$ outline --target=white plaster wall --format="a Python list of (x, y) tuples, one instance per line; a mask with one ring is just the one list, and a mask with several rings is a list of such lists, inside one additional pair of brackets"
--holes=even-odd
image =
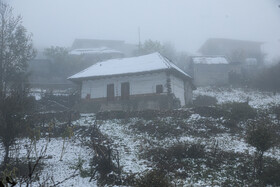
[(160, 72), (162, 73), (153, 73), (141, 75), (134, 75), (118, 77), (106, 78), (94, 80), (91, 80), (83, 81), (81, 94), (81, 98), (86, 98), (86, 95), (89, 94), (91, 95), (91, 98), (102, 98), (107, 97), (107, 84), (114, 84), (115, 94), (115, 96), (121, 96), (121, 83), (125, 82), (129, 82), (130, 84), (130, 95), (145, 94), (157, 93), (156, 92), (156, 85), (162, 84), (163, 86), (163, 92), (167, 92), (166, 82), (167, 76), (165, 72)]
[(170, 75), (171, 83), (171, 89), (173, 94), (174, 92), (175, 97), (179, 99), (181, 103), (181, 106), (184, 106), (186, 104), (185, 101), (185, 89), (184, 82), (183, 80), (172, 75)]
[(188, 104), (192, 104), (193, 102), (192, 103), (193, 93), (193, 89), (191, 83), (188, 81), (186, 81), (185, 84), (185, 102), (186, 106)]

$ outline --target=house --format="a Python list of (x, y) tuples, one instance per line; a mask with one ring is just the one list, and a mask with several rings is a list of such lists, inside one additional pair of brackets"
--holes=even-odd
[(233, 63), (238, 63), (242, 64), (246, 63), (246, 61), (250, 60), (255, 59), (258, 65), (263, 65), (264, 55), (261, 48), (263, 43), (261, 42), (252, 41), (240, 40), (233, 39), (219, 38), (210, 38), (202, 45), (198, 52), (202, 54), (200, 55), (206, 56), (210, 55), (227, 56), (228, 59)]
[(137, 51), (138, 47), (138, 46), (134, 44), (129, 44), (124, 42), (126, 41), (118, 40), (108, 40), (90, 39), (75, 39), (72, 45), (71, 50), (82, 49), (95, 49), (106, 48), (117, 51), (123, 54), (124, 54), (125, 57), (129, 57), (134, 55), (136, 49)]
[(112, 49), (107, 47), (100, 47), (98, 48), (82, 48), (74, 49), (69, 52), (69, 55), (80, 58), (81, 61), (88, 64), (92, 65), (98, 62), (103, 61), (110, 59), (120, 58), (124, 57), (124, 54), (121, 52), (117, 50)]
[(215, 85), (219, 86), (221, 85), (225, 85), (229, 83), (229, 75), (234, 72), (239, 71), (237, 65), (233, 64), (230, 63), (228, 59), (224, 56), (193, 56), (191, 59), (191, 67), (192, 71), (191, 75), (193, 76), (194, 80), (194, 85), (197, 86), (211, 86)]
[(79, 107), (81, 111), (92, 111), (119, 110), (134, 110), (134, 111), (150, 109), (156, 109), (160, 110), (165, 109), (170, 109), (176, 107), (183, 106), (192, 103), (192, 92), (194, 88), (192, 84), (192, 78), (169, 60), (158, 53), (153, 53), (151, 54), (142, 56), (118, 59), (113, 59), (97, 63), (86, 69), (68, 78), (70, 80), (80, 85), (81, 91), (81, 102)]

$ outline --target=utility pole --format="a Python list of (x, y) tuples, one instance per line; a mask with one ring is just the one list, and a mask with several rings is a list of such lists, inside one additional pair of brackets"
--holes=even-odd
[(138, 27), (138, 38), (139, 42), (138, 47), (139, 52), (140, 52), (141, 46), (141, 38), (140, 31), (140, 27)]

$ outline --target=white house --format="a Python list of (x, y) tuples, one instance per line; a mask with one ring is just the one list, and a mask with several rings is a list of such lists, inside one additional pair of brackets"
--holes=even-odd
[(87, 109), (92, 108), (95, 110), (134, 110), (157, 109), (166, 109), (174, 107), (175, 103), (178, 106), (183, 106), (192, 103), (192, 92), (194, 87), (192, 83), (192, 78), (169, 60), (158, 53), (155, 53), (147, 55), (128, 58), (107, 60), (93, 65), (86, 69), (68, 78), (70, 80), (81, 85), (81, 95), (82, 105), (91, 105), (86, 107)]

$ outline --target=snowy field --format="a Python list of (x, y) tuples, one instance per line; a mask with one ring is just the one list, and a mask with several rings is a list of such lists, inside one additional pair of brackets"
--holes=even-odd
[[(255, 149), (247, 144), (241, 135), (231, 134), (227, 128), (220, 126), (220, 119), (213, 119), (214, 122), (217, 122), (216, 127), (224, 132), (206, 137), (202, 136), (194, 136), (188, 132), (181, 133), (179, 137), (170, 136), (158, 139), (146, 133), (136, 133), (130, 126), (140, 119), (132, 118), (127, 121), (119, 120), (108, 120), (100, 121), (100, 131), (111, 140), (114, 149), (118, 151), (120, 156), (120, 162), (123, 174), (141, 176), (146, 171), (151, 170), (154, 166), (152, 162), (142, 158), (140, 155), (147, 150), (154, 147), (167, 147), (179, 142), (184, 143), (200, 143), (209, 148), (214, 145), (218, 145), (220, 149), (230, 152), (254, 154)], [(47, 185), (51, 186), (55, 183), (65, 180), (63, 183), (57, 186), (97, 186), (97, 182), (95, 179), (90, 182), (90, 177), (81, 177), (78, 172), (74, 169), (79, 160), (83, 160), (83, 167), (88, 168), (90, 161), (94, 153), (88, 147), (83, 145), (79, 138), (75, 136), (66, 141), (65, 148), (65, 153), (60, 161), (63, 144), (63, 138), (52, 138), (49, 142), (45, 139), (41, 138), (37, 143), (38, 150), (48, 143), (48, 147), (43, 161), (44, 165), (40, 179), (40, 183), (48, 179)], [(280, 104), (280, 94), (273, 95), (271, 93), (248, 90), (225, 88), (208, 88), (199, 88), (194, 92), (194, 96), (203, 95), (215, 96), (220, 104), (234, 101), (239, 102), (245, 102), (249, 96), (249, 104), (255, 108), (267, 108), (274, 104)], [(189, 118), (182, 120), (201, 133), (208, 133), (208, 129), (203, 127), (202, 121), (206, 119), (198, 114), (192, 114)], [(213, 181), (211, 181), (211, 176), (202, 180), (195, 180), (191, 175), (183, 180), (179, 181), (182, 186), (192, 185), (197, 186), (213, 186)], [(73, 122), (73, 126), (87, 128), (93, 124), (95, 120), (94, 114), (82, 114), (80, 119)], [(17, 141), (19, 147), (11, 151), (11, 156), (26, 157), (26, 145), (30, 144), (28, 139), (22, 139)], [(265, 156), (275, 158), (280, 160), (280, 149), (273, 149), (265, 154)], [(3, 161), (4, 151), (3, 146), (0, 144), (0, 161)], [(227, 180), (221, 174), (220, 181)], [(76, 176), (66, 180), (65, 179), (74, 174)], [(33, 186), (40, 185), (36, 181)], [(200, 128), (195, 128), (197, 123)], [(35, 153), (33, 149), (33, 157)], [(170, 120), (167, 117), (166, 121)]]
[(276, 104), (280, 104), (280, 94), (278, 93), (274, 94), (271, 92), (263, 92), (250, 89), (233, 88), (229, 88), (225, 87), (224, 88), (214, 87), (199, 87), (194, 92), (194, 97), (198, 96), (199, 95), (206, 95), (216, 97), (216, 100), (217, 98), (219, 104), (231, 102), (245, 102), (249, 99), (249, 105), (250, 105), (255, 108), (266, 108)]

